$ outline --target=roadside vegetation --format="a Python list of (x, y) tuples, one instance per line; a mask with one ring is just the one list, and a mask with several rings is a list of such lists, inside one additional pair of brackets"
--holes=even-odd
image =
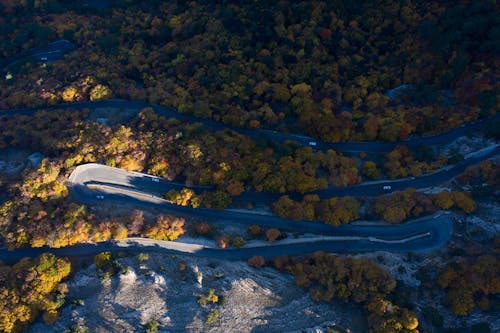
[[(401, 191), (397, 191), (391, 194), (361, 200), (351, 197), (336, 197), (322, 200), (316, 195), (305, 195), (301, 201), (295, 201), (284, 195), (272, 205), (273, 212), (281, 217), (297, 220), (315, 220), (336, 226), (354, 221), (360, 218), (379, 219), (391, 223), (400, 223), (408, 219), (435, 213), (439, 209), (447, 210), (455, 207), (468, 214), (474, 212), (476, 208), (476, 204), (470, 194), (466, 192), (445, 190), (435, 194), (427, 194), (419, 192), (412, 188)], [(365, 212), (363, 217), (360, 213), (362, 207)]]
[[(300, 147), (292, 143), (278, 144), (271, 142), (258, 142), (228, 130), (213, 131), (198, 124), (188, 124), (156, 115), (150, 108), (145, 108), (126, 125), (110, 126), (85, 120), (87, 112), (59, 111), (38, 111), (34, 117), (16, 115), (0, 117), (0, 121), (6, 130), (0, 134), (0, 147), (19, 147), (32, 149), (58, 159), (64, 168), (68, 169), (83, 163), (98, 162), (132, 171), (143, 171), (170, 180), (181, 181), (189, 185), (214, 185), (219, 191), (235, 196), (247, 190), (281, 193), (291, 191), (306, 192), (325, 188), (330, 185), (347, 186), (359, 182), (361, 178), (355, 161), (333, 150), (315, 152), (309, 147)], [(219, 198), (223, 193), (208, 194), (212, 206), (222, 206), (227, 199)], [(67, 114), (59, 119), (54, 115)]]
[(51, 247), (62, 247), (90, 241), (121, 240), (133, 235), (165, 240), (174, 240), (184, 233), (184, 219), (170, 216), (157, 216), (155, 220), (147, 221), (141, 211), (135, 211), (129, 216), (123, 216), (119, 218), (100, 218), (91, 213), (86, 206), (72, 202), (68, 195), (68, 188), (64, 185), (66, 178), (61, 172), (61, 166), (45, 159), (39, 168), (25, 176), (24, 182), (17, 184), (11, 188), (12, 198), (0, 205), (0, 234), (5, 245), (11, 249), (21, 247), (41, 247), (47, 245)]

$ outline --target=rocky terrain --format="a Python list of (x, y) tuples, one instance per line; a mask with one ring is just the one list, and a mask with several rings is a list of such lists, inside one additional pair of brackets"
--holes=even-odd
[[(144, 255), (127, 256), (116, 260), (122, 270), (109, 278), (98, 277), (97, 267), (93, 264), (78, 270), (68, 282), (70, 293), (66, 304), (62, 309), (60, 318), (54, 326), (50, 327), (40, 322), (33, 325), (29, 332), (63, 332), (68, 328), (87, 327), (89, 332), (145, 332), (144, 325), (154, 320), (159, 323), (159, 332), (314, 332), (335, 324), (350, 328), (352, 332), (362, 332), (366, 330), (364, 318), (359, 307), (339, 303), (330, 304), (313, 302), (307, 293), (296, 286), (291, 276), (270, 268), (255, 269), (242, 262), (228, 262), (217, 260), (188, 257), (175, 257), (149, 253), (146, 260)], [(213, 287), (219, 302), (208, 301), (204, 307), (197, 301)], [(218, 316), (210, 324), (207, 318), (211, 312), (218, 312)]]

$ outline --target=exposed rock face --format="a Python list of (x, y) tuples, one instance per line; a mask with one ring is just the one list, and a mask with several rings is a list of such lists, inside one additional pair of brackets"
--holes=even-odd
[[(59, 321), (51, 328), (41, 323), (36, 323), (28, 332), (63, 332), (67, 329), (78, 325), (88, 327), (88, 332), (144, 332), (143, 325), (153, 320), (160, 324), (160, 332), (182, 331), (193, 332), (296, 332), (314, 330), (336, 323), (345, 326), (352, 327), (352, 321), (357, 322), (352, 332), (360, 332), (365, 329), (360, 311), (357, 307), (337, 304), (313, 303), (305, 291), (295, 285), (292, 277), (270, 268), (257, 269), (250, 267), (244, 262), (234, 262), (188, 257), (173, 257), (157, 254), (149, 254), (149, 260), (139, 263), (136, 257), (121, 258), (117, 260), (123, 267), (122, 271), (108, 279), (100, 279), (94, 265), (78, 271), (68, 283), (70, 293), (67, 305), (63, 307)], [(211, 288), (215, 289), (215, 294), (219, 296), (219, 303), (207, 302), (205, 308), (198, 303), (199, 297), (206, 294)], [(207, 315), (215, 309), (219, 312), (218, 319), (212, 324), (207, 323)], [(203, 274), (202, 285), (198, 283), (194, 267)], [(185, 270), (179, 270), (179, 260), (187, 263)]]

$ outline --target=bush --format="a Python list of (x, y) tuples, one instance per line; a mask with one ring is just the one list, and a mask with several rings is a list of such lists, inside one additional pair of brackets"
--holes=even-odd
[(261, 256), (254, 256), (249, 259), (248, 260), (248, 264), (253, 267), (259, 268), (265, 265), (265, 259)]
[(262, 231), (260, 226), (254, 224), (249, 227), (249, 231), (252, 236), (255, 237), (259, 235), (260, 235), (261, 231)]
[(208, 302), (215, 303), (217, 303), (219, 299), (218, 295), (215, 294), (215, 289), (211, 288), (208, 292), (207, 294), (203, 295), (198, 299), (198, 303), (202, 306), (206, 306)]
[(281, 234), (279, 229), (275, 228), (271, 228), (266, 231), (266, 237), (267, 241), (272, 242), (279, 238), (280, 234)]
[(219, 317), (220, 315), (218, 310), (216, 309), (214, 309), (210, 311), (207, 317), (206, 324), (208, 325), (212, 325), (216, 324), (219, 319)]
[(241, 237), (237, 236), (233, 238), (232, 242), (232, 246), (238, 248), (242, 247), (245, 243), (245, 242)]
[(98, 269), (102, 270), (110, 265), (111, 265), (113, 258), (112, 260), (112, 256), (111, 252), (107, 251), (108, 252), (102, 252), (98, 254), (94, 257), (94, 263), (98, 268)]
[(144, 262), (148, 260), (149, 260), (149, 254), (145, 253), (139, 253), (137, 257), (137, 258), (139, 262)]
[(153, 320), (149, 322), (145, 325), (145, 333), (157, 333), (159, 328), (159, 325), (157, 321)]

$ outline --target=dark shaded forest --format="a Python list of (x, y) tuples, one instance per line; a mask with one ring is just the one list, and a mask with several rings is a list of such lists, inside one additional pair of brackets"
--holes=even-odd
[(69, 5), (56, 1), (15, 2), (3, 1), (0, 49), (6, 57), (60, 38), (68, 39), (79, 47), (63, 60), (42, 64), (38, 61), (4, 68), (6, 79), (1, 80), (1, 108), (50, 104), (61, 101), (94, 100), (113, 96), (172, 106), (179, 110), (240, 127), (281, 129), (302, 132), (327, 141), (406, 139), (410, 134), (442, 131), (496, 112), (498, 108), (498, 56), (500, 36), (498, 6), (494, 1), (404, 1), (279, 1), (271, 5), (265, 1), (242, 3), (232, 1), (214, 2), (152, 1), (145, 2), (119, 1), (100, 7)]

